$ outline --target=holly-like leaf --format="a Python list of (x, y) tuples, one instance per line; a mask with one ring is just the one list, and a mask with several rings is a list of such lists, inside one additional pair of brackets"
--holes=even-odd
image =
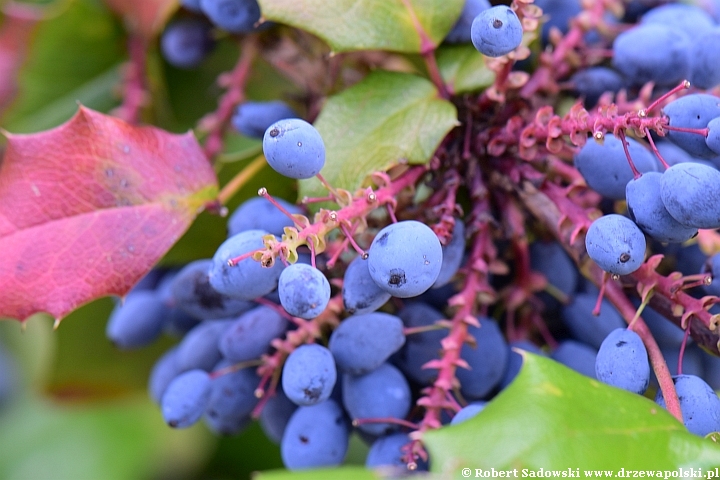
[[(402, 160), (416, 165), (428, 162), (445, 135), (457, 124), (457, 111), (450, 102), (439, 97), (436, 88), (427, 80), (410, 74), (381, 71), (375, 71), (359, 83), (328, 100), (315, 124), (326, 146), (326, 163), (321, 173), (333, 187), (355, 191), (370, 173), (386, 169)], [(316, 178), (300, 181), (300, 196), (325, 196), (325, 191)]]
[(127, 27), (132, 33), (136, 33), (147, 39), (153, 38), (163, 27), (168, 19), (177, 7), (177, 0), (105, 0), (105, 2), (113, 11), (122, 16)]
[(473, 46), (469, 45), (452, 45), (442, 46), (437, 52), (437, 60), (441, 75), (450, 90), (455, 94), (475, 91), (491, 85), (494, 81), (496, 74), (485, 65), (485, 57), (476, 50)]
[(432, 459), (431, 468), (437, 472), (443, 472), (461, 478), (461, 468), (490, 470), (527, 469), (537, 472), (539, 468), (577, 472), (581, 478), (585, 476), (582, 470), (614, 469), (673, 470), (679, 467), (713, 468), (720, 464), (720, 446), (690, 433), (669, 413), (647, 398), (612, 387), (574, 372), (554, 361), (537, 355), (524, 354), (524, 364), (519, 375), (512, 384), (475, 417), (461, 424), (426, 433), (423, 438)]
[(205, 203), (216, 197), (218, 180), (192, 134), (174, 135), (152, 127), (135, 127), (109, 116), (81, 107), (78, 113), (67, 123), (49, 131), (26, 135), (8, 134), (8, 144), (0, 168), (0, 271), (0, 317), (23, 319), (37, 312), (47, 312), (59, 319), (77, 307), (96, 298), (109, 295), (123, 295), (142, 277), (183, 234)]
[(423, 52), (435, 48), (449, 31), (459, 16), (465, 0), (259, 0), (262, 12), (264, 18), (293, 26), (311, 32), (326, 41), (335, 52), (361, 50), (386, 50), (402, 52)]

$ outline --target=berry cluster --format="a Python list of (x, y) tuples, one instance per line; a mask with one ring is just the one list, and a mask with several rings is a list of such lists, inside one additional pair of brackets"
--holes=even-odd
[[(519, 373), (522, 350), (548, 356), (584, 374), (640, 395), (656, 388), (656, 399), (698, 436), (720, 430), (720, 400), (711, 389), (720, 387), (720, 362), (700, 349), (717, 350), (715, 306), (719, 287), (709, 274), (720, 274), (719, 257), (707, 258), (694, 241), (720, 227), (718, 153), (720, 149), (720, 100), (712, 94), (689, 90), (687, 79), (706, 89), (720, 84), (720, 62), (707, 48), (696, 52), (696, 44), (710, 45), (717, 34), (716, 20), (698, 6), (671, 4), (646, 10), (637, 26), (623, 25), (618, 2), (536, 2), (550, 18), (540, 30), (541, 11), (529, 1), (518, 0), (510, 7), (469, 0), (447, 42), (472, 42), (496, 74), (494, 84), (482, 93), (453, 99), (464, 122), (449, 134), (427, 166), (399, 165), (377, 174), (356, 193), (335, 189), (322, 175), (327, 153), (320, 133), (284, 102), (242, 102), (231, 121), (242, 135), (261, 139), (265, 160), (276, 172), (294, 180), (319, 179), (329, 197), (304, 199), (306, 206), (330, 200), (336, 209), (315, 208), (313, 217), (302, 207), (271, 197), (267, 190), (239, 207), (228, 219), (229, 236), (214, 255), (152, 280), (152, 289), (136, 288), (110, 318), (107, 335), (123, 349), (145, 345), (167, 328), (184, 338), (155, 365), (149, 389), (169, 426), (184, 428), (202, 419), (219, 434), (236, 434), (257, 417), (269, 437), (280, 444), (283, 461), (290, 470), (342, 464), (352, 431), (371, 444), (367, 466), (391, 465), (425, 469), (429, 460), (420, 440), (423, 432), (475, 416)], [(250, 33), (261, 17), (250, 2), (183, 2), (187, 9), (200, 9), (219, 27), (233, 33)], [(225, 3), (246, 5), (239, 27), (213, 17)], [(551, 102), (572, 91), (582, 98), (560, 116)], [(536, 34), (547, 48), (532, 58), (526, 44)], [(675, 254), (676, 265), (660, 264), (663, 253)]]

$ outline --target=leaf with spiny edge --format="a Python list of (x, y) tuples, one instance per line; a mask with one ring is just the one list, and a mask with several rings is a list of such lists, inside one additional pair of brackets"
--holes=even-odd
[(680, 467), (711, 468), (720, 464), (720, 446), (692, 434), (664, 409), (647, 398), (608, 385), (575, 372), (550, 359), (522, 351), (523, 365), (516, 379), (477, 415), (459, 424), (423, 433), (422, 439), (432, 459), (431, 471), (459, 479), (460, 466), (471, 470), (495, 468), (501, 470), (525, 468), (537, 472), (540, 468), (575, 472), (584, 469), (635, 469), (668, 470)]
[(0, 274), (0, 316), (23, 320), (37, 312), (47, 312), (59, 320), (77, 307), (97, 298), (110, 295), (124, 296), (152, 267), (183, 234), (206, 204), (217, 196), (217, 178), (192, 133), (175, 135), (154, 127), (137, 127), (81, 106), (76, 115), (65, 124), (47, 131), (25, 135), (7, 134), (7, 147), (0, 168)]

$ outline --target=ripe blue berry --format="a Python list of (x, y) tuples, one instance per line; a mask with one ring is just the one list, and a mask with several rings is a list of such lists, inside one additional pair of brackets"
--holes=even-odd
[(508, 54), (521, 44), (523, 32), (522, 25), (515, 12), (507, 6), (495, 6), (483, 11), (473, 20), (471, 28), (471, 40), (476, 49), (486, 56), (497, 57)]
[(263, 150), (268, 163), (277, 172), (287, 177), (297, 179), (306, 179), (317, 175), (325, 164), (325, 145), (318, 131), (310, 124), (300, 119), (284, 119), (273, 124), (266, 130), (263, 140)]

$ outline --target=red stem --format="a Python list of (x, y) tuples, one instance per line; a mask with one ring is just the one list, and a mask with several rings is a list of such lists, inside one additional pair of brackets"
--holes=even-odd
[(256, 36), (252, 35), (246, 37), (241, 47), (241, 52), (237, 63), (231, 72), (220, 77), (219, 82), (227, 89), (225, 94), (220, 98), (218, 109), (201, 120), (199, 129), (209, 132), (208, 133), (204, 146), (205, 155), (210, 159), (214, 159), (224, 148), (223, 136), (231, 118), (235, 107), (245, 99), (245, 87), (250, 71), (251, 66), (259, 50)]
[(365, 424), (390, 423), (408, 428), (412, 430), (416, 430), (418, 426), (414, 423), (402, 419), (391, 417), (381, 417), (377, 418), (370, 418), (354, 419), (352, 422), (353, 426), (357, 426)]
[(631, 157), (628, 146), (628, 142), (626, 138), (624, 130), (619, 130), (618, 133), (621, 140), (626, 157), (633, 173), (634, 179), (638, 179), (642, 175), (637, 169)]
[(449, 85), (445, 84), (439, 69), (435, 55), (434, 49), (422, 54), (430, 79), (436, 87), (441, 98), (448, 99), (454, 93)]
[(146, 104), (148, 97), (145, 84), (146, 79), (147, 43), (143, 37), (135, 34), (130, 34), (128, 38), (128, 49), (130, 60), (126, 67), (123, 92), (123, 102), (113, 113), (118, 117), (129, 123), (134, 124), (139, 124), (142, 108)]

